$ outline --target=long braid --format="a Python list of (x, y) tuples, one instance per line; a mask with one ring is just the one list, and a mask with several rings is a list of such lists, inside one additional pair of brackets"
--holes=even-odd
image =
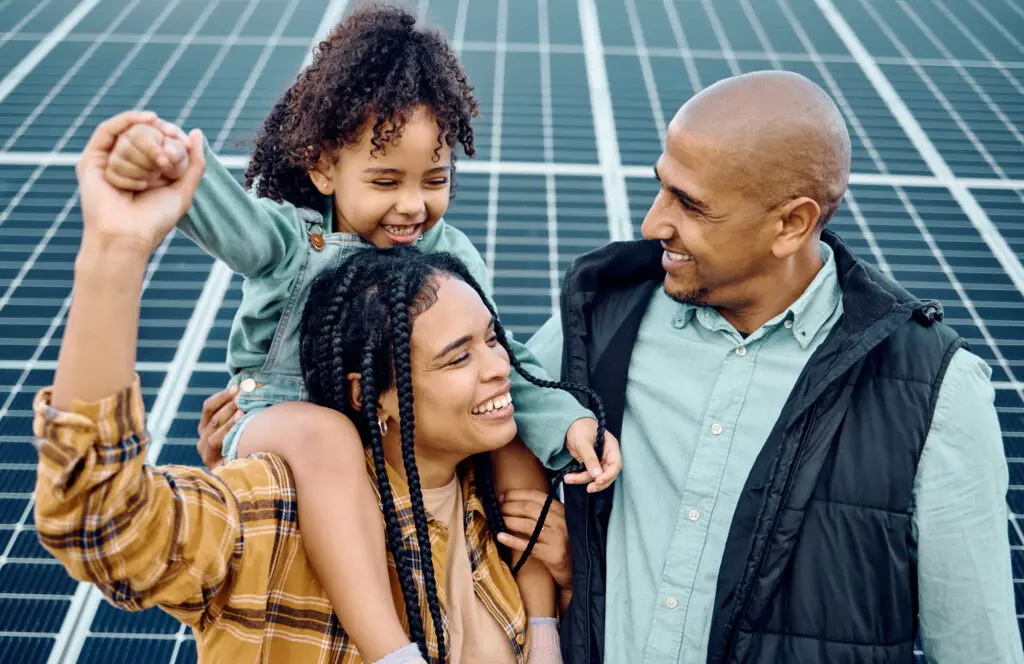
[[(492, 460), (490, 453), (481, 453), (471, 456), (474, 472), (476, 494), (480, 499), (483, 505), (489, 528), (493, 536), (506, 531), (506, 527), (496, 493), (493, 479)], [(504, 546), (499, 543), (499, 551), (506, 564), (510, 564), (510, 551)]]
[(426, 514), (417, 464), (415, 460), (414, 439), (415, 433), (413, 395), (410, 359), (410, 342), (409, 295), (405, 278), (398, 274), (396, 280), (392, 285), (390, 294), (391, 316), (391, 326), (394, 355), (394, 366), (399, 408), (402, 456), (409, 488), (416, 534), (420, 550), (421, 563), (428, 607), (435, 629), (439, 661), (443, 662), (447, 660), (443, 618), (439, 602)]
[(378, 395), (374, 375), (374, 345), (371, 338), (363, 350), (361, 382), (362, 410), (366, 422), (371, 423), (368, 428), (371, 449), (384, 515), (388, 546), (392, 553), (404, 598), (411, 639), (417, 644), (423, 653), (427, 652), (426, 639), (414, 576), (410, 552), (403, 545), (401, 529), (387, 472), (380, 429), (375, 423), (378, 416)]

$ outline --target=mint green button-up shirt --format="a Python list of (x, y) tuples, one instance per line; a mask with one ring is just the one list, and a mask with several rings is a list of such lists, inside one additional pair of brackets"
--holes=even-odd
[[(606, 617), (606, 664), (703, 664), (706, 660), (718, 572), (736, 505), (748, 475), (805, 364), (842, 315), (842, 294), (830, 248), (821, 244), (824, 266), (805, 292), (787, 310), (744, 339), (715, 309), (676, 303), (658, 288), (643, 318), (630, 361), (622, 435), (624, 466), (617, 483), (609, 526)], [(987, 363), (962, 349), (954, 354), (940, 391), (932, 426), (921, 456), (914, 488), (913, 536), (918, 563), (921, 635), (930, 664), (979, 662), (1024, 663), (1014, 606), (1007, 526), (1008, 474)], [(560, 368), (562, 337), (557, 319), (552, 319), (527, 344), (554, 375)]]

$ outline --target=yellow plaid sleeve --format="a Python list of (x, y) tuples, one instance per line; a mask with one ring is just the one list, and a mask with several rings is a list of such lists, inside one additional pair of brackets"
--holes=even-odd
[[(35, 502), (35, 520), (41, 544), (63, 564), (73, 578), (95, 584), (114, 605), (127, 610), (139, 610), (158, 605), (188, 625), (198, 626), (214, 601), (228, 594), (219, 592), (240, 565), (243, 545), (238, 503), (225, 481), (200, 469), (184, 467), (153, 467), (144, 462), (149, 441), (139, 380), (136, 376), (131, 386), (96, 403), (75, 402), (68, 413), (51, 407), (51, 387), (40, 391), (34, 401), (34, 429), (39, 455)], [(239, 478), (255, 489), (273, 493), (273, 474), (252, 465), (256, 472)]]

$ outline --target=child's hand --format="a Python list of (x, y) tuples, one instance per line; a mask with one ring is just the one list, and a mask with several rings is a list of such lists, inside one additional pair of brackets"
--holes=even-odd
[(243, 414), (238, 409), (237, 397), (238, 389), (233, 386), (211, 396), (204, 401), (202, 413), (198, 428), (200, 439), (196, 447), (205, 465), (211, 470), (223, 462), (222, 451), (223, 441), (226, 435)]
[(566, 436), (566, 447), (574, 458), (584, 464), (589, 472), (566, 475), (565, 480), (566, 484), (583, 484), (592, 483), (587, 488), (588, 493), (602, 491), (610, 485), (621, 471), (622, 461), (619, 444), (614, 435), (606, 431), (602, 458), (598, 460), (595, 450), (595, 441), (597, 430), (597, 422), (590, 418), (581, 418), (571, 425)]
[(188, 151), (190, 147), (190, 139), (179, 127), (157, 119), (154, 123), (136, 123), (120, 135), (108, 159), (104, 177), (112, 185), (123, 190), (140, 192), (175, 181), (183, 175), (188, 167)]

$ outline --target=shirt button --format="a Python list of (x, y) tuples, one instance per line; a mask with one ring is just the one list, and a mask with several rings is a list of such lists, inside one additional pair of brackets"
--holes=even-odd
[(783, 324), (786, 329), (791, 329), (793, 326), (793, 321), (791, 320), (786, 320)]
[(523, 645), (525, 641), (525, 636), (521, 633), (517, 633), (515, 639), (516, 643), (521, 646)]
[(744, 356), (747, 352), (747, 350), (745, 346), (740, 346), (735, 349), (735, 354), (740, 357)]
[(241, 382), (240, 386), (240, 390), (245, 393), (249, 393), (255, 390), (256, 386), (256, 381), (252, 378), (246, 378)]
[(483, 577), (483, 576), (482, 572), (478, 571), (473, 571), (472, 576), (473, 580), (480, 582)]
[(666, 601), (666, 606), (670, 609), (674, 609), (678, 606), (678, 602), (677, 598), (673, 597), (668, 597)]
[(697, 522), (700, 518), (700, 512), (695, 509), (691, 509), (688, 513), (688, 517), (690, 521)]
[(711, 431), (713, 435), (717, 436), (723, 433), (723, 426), (718, 423), (714, 423), (711, 427)]

